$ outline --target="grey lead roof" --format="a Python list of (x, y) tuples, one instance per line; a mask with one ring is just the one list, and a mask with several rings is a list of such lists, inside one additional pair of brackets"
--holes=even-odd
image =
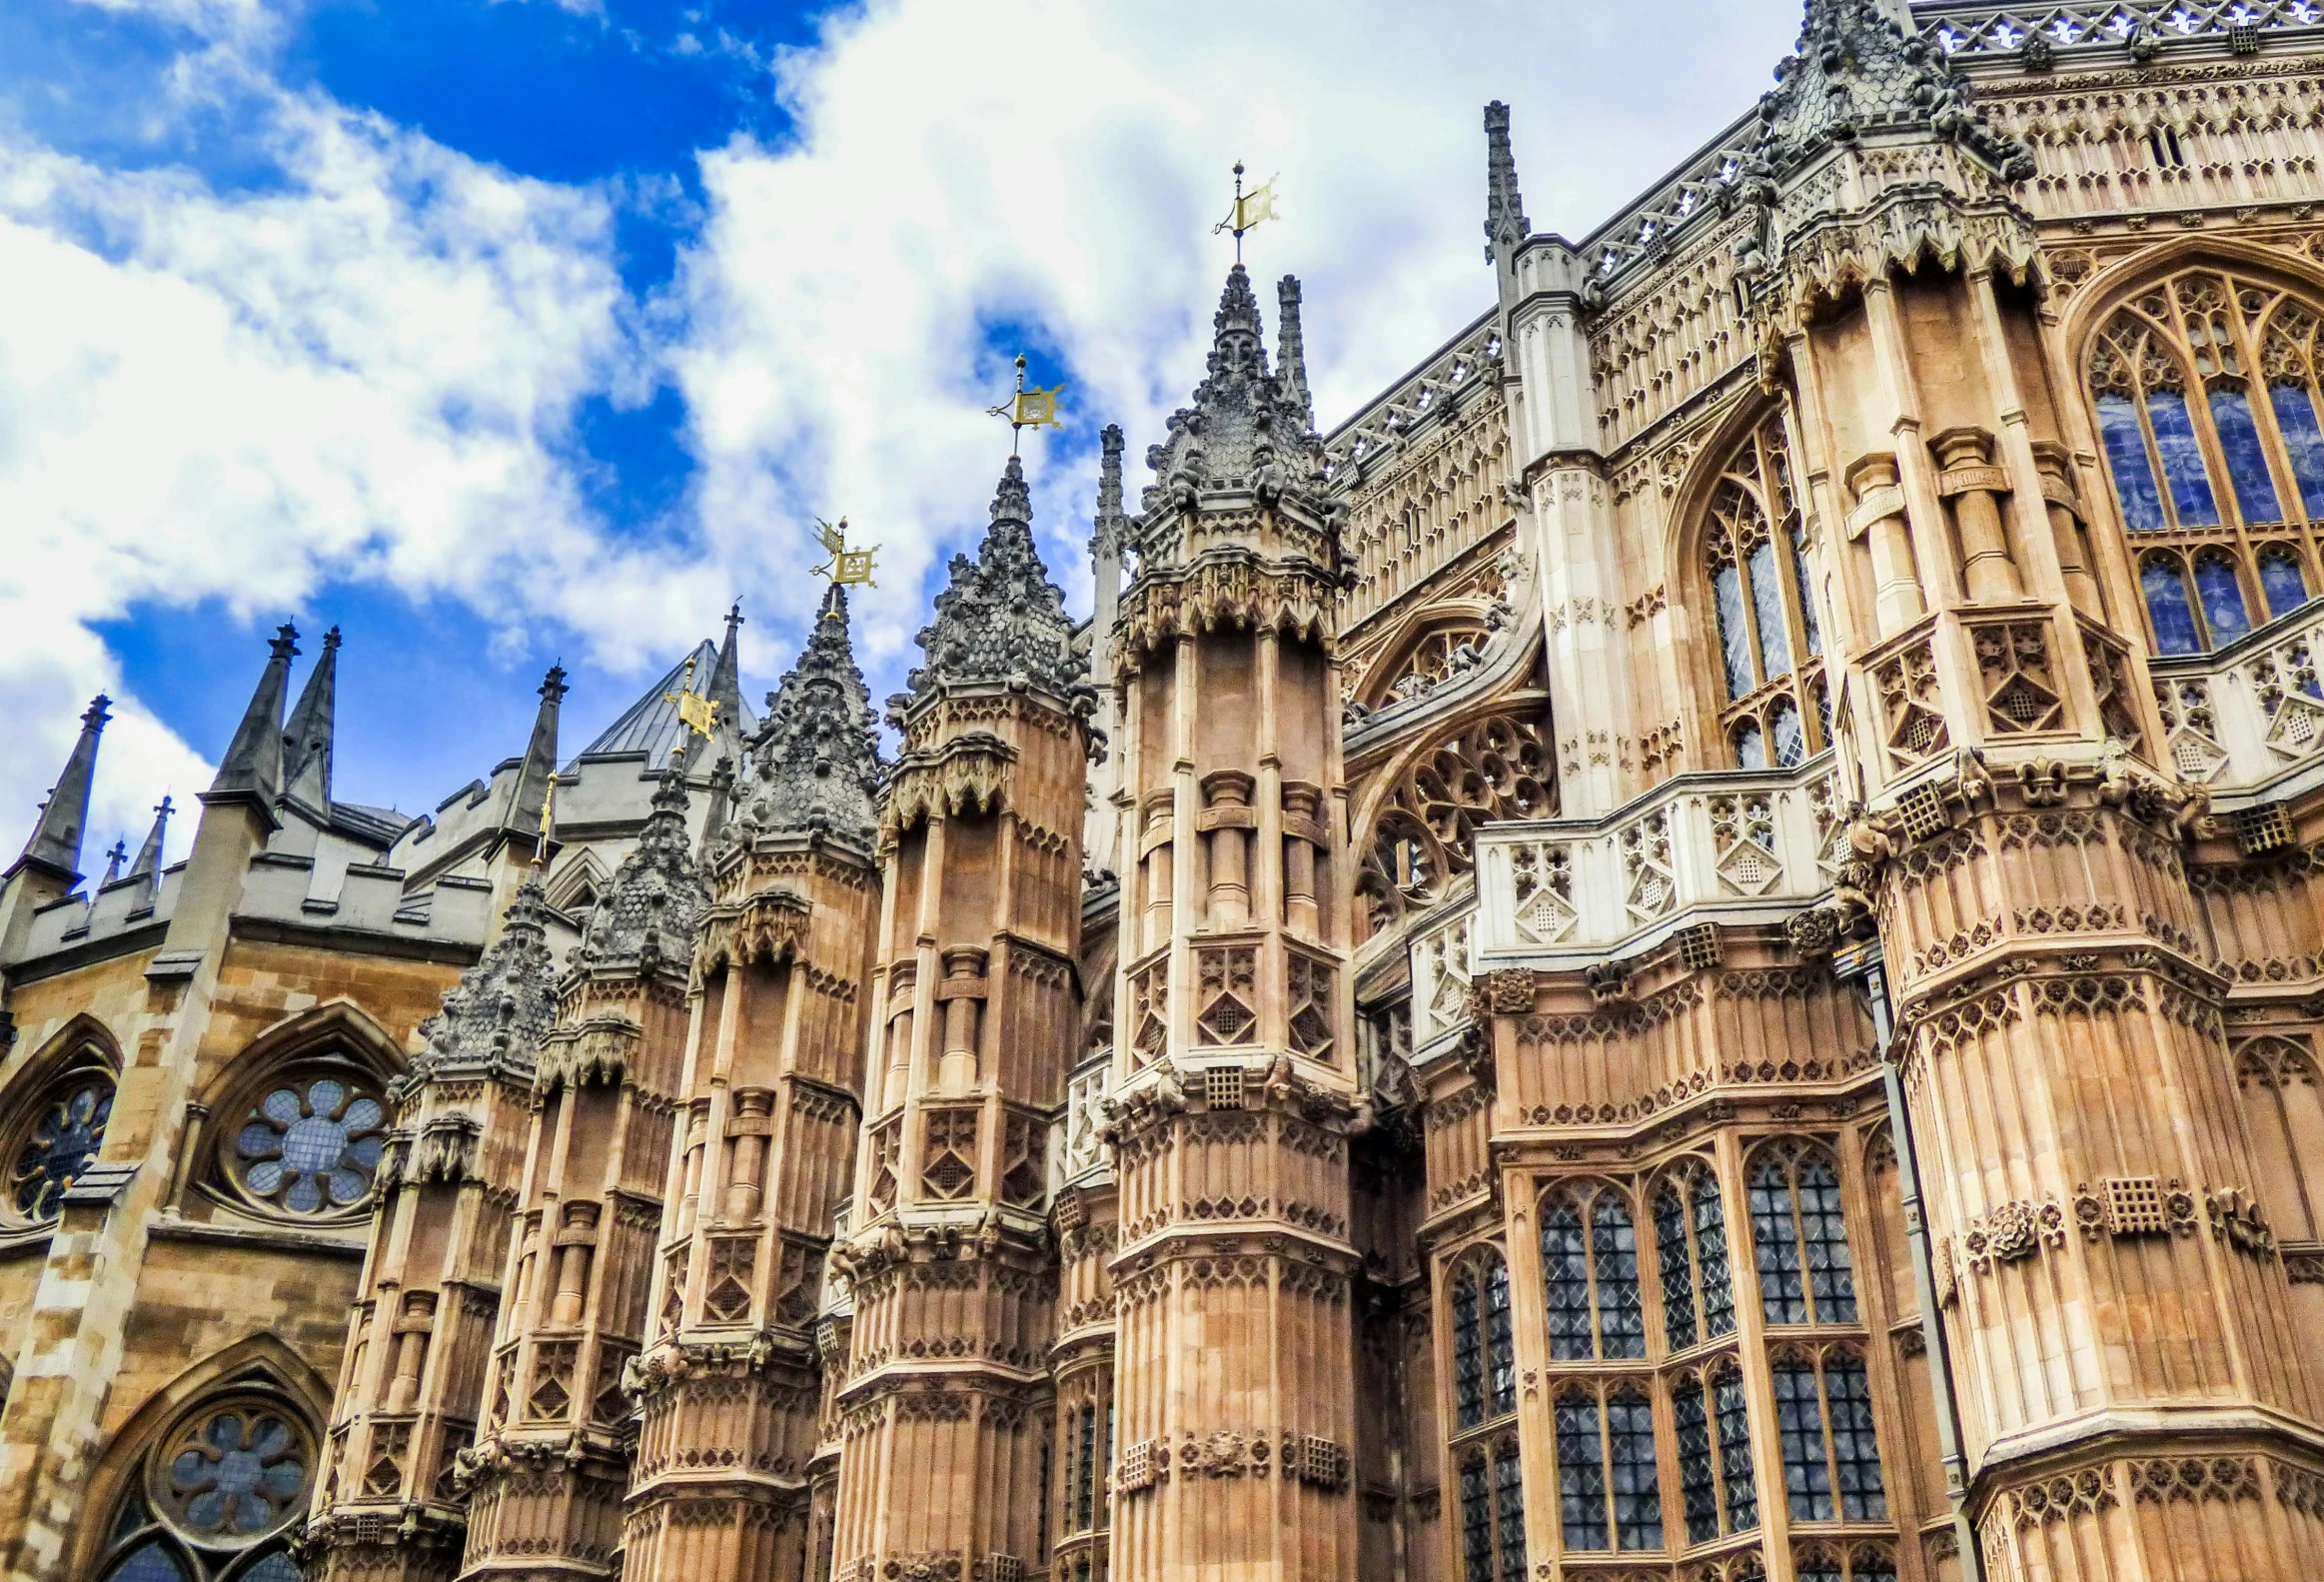
[[(686, 732), (664, 695), (677, 693), (685, 679), (685, 665), (682, 659), (581, 753), (581, 758), (599, 755), (644, 754), (649, 765), (658, 769), (666, 763), (671, 748), (680, 744)], [(697, 695), (707, 694), (718, 657), (717, 645), (705, 639), (690, 654), (695, 666), (691, 689)], [(738, 701), (740, 735), (747, 737), (755, 733), (757, 723), (746, 704)], [(568, 764), (560, 775), (570, 778), (578, 773), (578, 762)]]

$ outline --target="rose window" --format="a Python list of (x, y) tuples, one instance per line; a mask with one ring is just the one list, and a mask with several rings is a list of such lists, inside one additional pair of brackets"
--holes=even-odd
[(12, 1206), (19, 1217), (37, 1223), (56, 1217), (64, 1192), (98, 1154), (115, 1090), (110, 1075), (86, 1072), (65, 1082), (42, 1107), (22, 1137), (13, 1164), (9, 1187)]
[(234, 1168), (243, 1188), (254, 1198), (298, 1215), (349, 1210), (369, 1196), (384, 1149), (384, 1107), (378, 1098), (335, 1076), (320, 1076), (270, 1088), (245, 1121), (234, 1145)]
[(253, 1408), (220, 1411), (203, 1422), (159, 1472), (157, 1495), (177, 1527), (189, 1534), (227, 1540), (254, 1537), (271, 1530), (294, 1511), (307, 1486), (310, 1466), (300, 1435), (283, 1418)]

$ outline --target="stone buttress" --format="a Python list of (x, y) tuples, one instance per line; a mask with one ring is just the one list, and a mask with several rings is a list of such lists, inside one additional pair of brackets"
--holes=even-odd
[(731, 818), (710, 842), (711, 899), (696, 941), (697, 996), (671, 1153), (649, 1345), (630, 1377), (642, 1424), (626, 1522), (625, 1576), (636, 1582), (688, 1582), (726, 1576), (799, 1578), (822, 1378), (812, 1333), (835, 1214), (848, 1198), (861, 1120), (865, 976), (879, 889), (873, 797), (879, 771), (869, 702), (849, 645), (845, 592), (832, 587), (801, 658), (773, 696)]
[(1010, 458), (976, 562), (958, 556), (921, 642), (926, 662), (889, 710), (903, 737), (903, 756), (890, 778), (881, 826), (884, 879), (870, 998), (873, 1022), (851, 1244), (837, 1252), (855, 1302), (847, 1380), (839, 1397), (843, 1451), (836, 1501), (835, 1575), (1010, 1582), (1038, 1566), (1055, 1282), (1048, 1226), (1048, 1141), (1078, 1045), (1081, 842), (1092, 698), (1058, 590), (1047, 581), (1029, 530), (1030, 503), (1019, 462)]
[(1139, 568), (1123, 597), (1114, 654), (1122, 760), (1117, 800), (1122, 883), (1112, 1137), (1119, 1190), (1112, 1576), (1349, 1577), (1355, 1566), (1353, 1335), (1348, 1136), (1360, 1124), (1347, 961), (1351, 882), (1340, 735), (1340, 682), (1331, 636), (1343, 558), (1294, 371), (1268, 373), (1254, 294), (1239, 264), (1227, 278), (1205, 381), (1148, 459), (1157, 476), (1133, 530)]

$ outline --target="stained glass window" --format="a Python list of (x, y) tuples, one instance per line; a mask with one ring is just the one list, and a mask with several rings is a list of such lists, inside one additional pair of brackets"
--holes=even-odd
[(2175, 389), (2150, 391), (2146, 400), (2157, 449), (2179, 523), (2186, 527), (2216, 526), (2219, 518), (2200, 444), (2184, 396)]
[(105, 1582), (189, 1582), (188, 1573), (164, 1542), (158, 1538), (147, 1542), (123, 1557), (105, 1575)]
[(2296, 551), (2288, 546), (2274, 545), (2261, 551), (2258, 564), (2261, 586), (2270, 618), (2279, 618), (2291, 613), (2307, 603), (2309, 597), (2306, 579)]
[(2195, 562), (2195, 579), (2204, 617), (2214, 646), (2230, 644), (2250, 632), (2251, 626), (2234, 564), (2225, 554), (2213, 552), (2198, 555)]
[(380, 1097), (347, 1074), (305, 1075), (270, 1087), (254, 1104), (236, 1135), (232, 1151), (235, 1174), (244, 1190), (265, 1206), (298, 1215), (347, 1212), (368, 1198), (385, 1146), (385, 1109)]
[(286, 1552), (277, 1550), (262, 1557), (255, 1563), (239, 1573), (233, 1582), (301, 1582), (302, 1573)]
[(2316, 407), (2306, 387), (2281, 382), (2270, 386), (2271, 404), (2309, 517), (2324, 515), (2324, 429), (2319, 426)]
[(2141, 587), (2159, 653), (2167, 656), (2201, 653), (2206, 646), (2197, 628), (2186, 588), (2183, 569), (2176, 555), (2157, 554), (2146, 557), (2140, 568)]
[(1564, 1547), (1573, 1550), (1607, 1550), (1610, 1542), (1605, 1475), (1598, 1406), (1593, 1398), (1575, 1396), (1558, 1402), (1554, 1417)]
[(2134, 403), (2127, 395), (2111, 394), (2100, 397), (2096, 404), (2110, 472), (2126, 526), (2134, 531), (2161, 530), (2167, 525)]
[(2247, 523), (2276, 523), (2283, 519), (2247, 390), (2242, 385), (2216, 385), (2209, 391), (2209, 403), (2242, 519)]
[(57, 1217), (65, 1191), (99, 1153), (114, 1096), (114, 1080), (109, 1072), (86, 1068), (74, 1071), (48, 1088), (19, 1138), (11, 1174), (9, 1203), (19, 1221), (38, 1224)]
[(1463, 1269), (1454, 1279), (1452, 1291), (1454, 1322), (1454, 1365), (1457, 1426), (1468, 1428), (1483, 1422), (1485, 1414), (1485, 1389), (1482, 1329), (1480, 1319), (1478, 1286), (1474, 1269)]
[(295, 1582), (300, 1574), (283, 1549), (280, 1534), (308, 1507), (315, 1444), (307, 1428), (273, 1400), (244, 1394), (199, 1406), (147, 1444), (131, 1486), (103, 1526), (106, 1544), (90, 1575), (107, 1582)]
[(1768, 1324), (1855, 1323), (1856, 1308), (1838, 1179), (1830, 1161), (1818, 1151), (1770, 1149), (1760, 1153), (1749, 1175), (1749, 1201), (1763, 1314)]
[(1814, 606), (1814, 576), (1804, 517), (1791, 488), (1782, 416), (1773, 413), (1740, 441), (1722, 468), (1708, 506), (1703, 532), (1704, 564), (1717, 623), (1727, 710), (1722, 724), (1740, 767), (1765, 768), (1770, 759), (1789, 767), (1816, 749), (1805, 733), (1805, 699), (1822, 685), (1820, 626)]

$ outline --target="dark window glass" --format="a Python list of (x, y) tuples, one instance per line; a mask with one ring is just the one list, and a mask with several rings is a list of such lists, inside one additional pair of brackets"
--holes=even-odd
[(2147, 410), (2180, 526), (2218, 526), (2219, 516), (2190, 412), (2184, 398), (2178, 391), (2156, 390), (2147, 393)]
[(1698, 1317), (1695, 1304), (1694, 1283), (1686, 1230), (1686, 1208), (1676, 1182), (1666, 1180), (1657, 1193), (1654, 1213), (1662, 1298), (1666, 1317), (1667, 1344), (1673, 1352), (1694, 1346), (1698, 1337)]
[(1756, 685), (1750, 653), (1748, 632), (1744, 622), (1741, 574), (1737, 566), (1731, 562), (1718, 568), (1713, 577), (1715, 602), (1730, 701), (1740, 699), (1750, 693)]
[(1085, 1405), (1079, 1410), (1075, 1500), (1075, 1531), (1088, 1531), (1094, 1526), (1097, 1468), (1094, 1406)]
[(2287, 546), (2271, 546), (2261, 553), (2258, 562), (2259, 578), (2271, 618), (2282, 618), (2306, 604), (2309, 596), (2304, 574), (2296, 552)]
[(2195, 581), (2213, 646), (2219, 647), (2233, 642), (2250, 632), (2251, 627), (2235, 566), (2228, 558), (2214, 553), (2198, 556), (2195, 563)]
[(1735, 1325), (1734, 1298), (1725, 1225), (1717, 1181), (1707, 1169), (1696, 1175), (1692, 1189), (1696, 1243), (1703, 1289), (1706, 1336), (1714, 1338), (1733, 1332)]
[(1682, 1504), (1689, 1544), (1709, 1542), (1719, 1536), (1720, 1528), (1711, 1430), (1703, 1386), (1699, 1380), (1687, 1378), (1674, 1387), (1673, 1402), (1681, 1479)]
[(1835, 1515), (1815, 1368), (1809, 1360), (1796, 1358), (1774, 1364), (1772, 1380), (1789, 1511), (1793, 1520), (1829, 1520)]
[(1502, 1582), (1527, 1582), (1526, 1541), (1521, 1462), (1518, 1448), (1511, 1443), (1497, 1451), (1493, 1465), (1499, 1528), (1500, 1572)]
[(1834, 1352), (1825, 1359), (1824, 1381), (1835, 1470), (1842, 1515), (1847, 1520), (1883, 1521), (1887, 1515), (1866, 1373), (1863, 1360), (1849, 1352)]
[(1580, 1210), (1569, 1200), (1560, 1199), (1543, 1216), (1541, 1235), (1550, 1351), (1553, 1360), (1589, 1360), (1594, 1354), (1590, 1309), (1590, 1294), (1586, 1238)]
[(1621, 1358), (1643, 1358), (1646, 1354), (1645, 1327), (1640, 1287), (1635, 1228), (1626, 1202), (1615, 1192), (1602, 1193), (1593, 1207), (1593, 1248), (1597, 1281), (1602, 1356)]
[(1764, 1319), (1768, 1324), (1801, 1324), (1809, 1321), (1796, 1224), (1793, 1220), (1790, 1183), (1781, 1164), (1771, 1156), (1762, 1156), (1751, 1172), (1749, 1194), (1758, 1276)]
[(1473, 1271), (1465, 1269), (1456, 1276), (1452, 1289), (1454, 1324), (1456, 1410), (1458, 1426), (1465, 1428), (1481, 1423), (1485, 1414), (1483, 1351), (1477, 1287)]
[(1045, 1554), (1051, 1546), (1051, 1513), (1050, 1506), (1052, 1463), (1052, 1447), (1045, 1440), (1039, 1445), (1038, 1468), (1038, 1486), (1037, 1551)]
[(1771, 680), (1786, 675), (1793, 669), (1788, 636), (1779, 585), (1774, 546), (1763, 537), (1747, 554), (1748, 574), (1762, 660), (1761, 674)]
[(1799, 1210), (1816, 1323), (1855, 1323), (1857, 1311), (1838, 1180), (1832, 1164), (1820, 1154), (1806, 1154), (1797, 1163)]
[(1516, 1375), (1511, 1297), (1508, 1270), (1500, 1258), (1494, 1258), (1487, 1267), (1485, 1285), (1485, 1325), (1491, 1389), (1491, 1409), (1496, 1415), (1516, 1410)]
[(301, 1582), (301, 1571), (285, 1552), (279, 1550), (265, 1556), (238, 1574), (234, 1582)]
[(1848, 1582), (1837, 1555), (1819, 1546), (1806, 1552), (1800, 1559), (1796, 1573), (1797, 1582)]
[(2310, 518), (2324, 517), (2324, 428), (2320, 428), (2312, 398), (2306, 386), (2279, 384), (2271, 387), (2271, 402), (2299, 488)]
[(2209, 403), (2239, 508), (2246, 523), (2273, 523), (2285, 520), (2268, 468), (2247, 390), (2241, 385), (2222, 385), (2209, 391)]
[(2197, 630), (2180, 567), (2175, 557), (2151, 556), (2142, 565), (2140, 573), (2141, 587), (2155, 635), (2157, 648), (2163, 655), (2185, 655), (2201, 652), (2204, 646)]
[(1884, 1550), (1866, 1546), (1857, 1549), (1851, 1558), (1850, 1567), (1853, 1582), (1897, 1582), (1897, 1573), (1894, 1555)]
[(132, 1552), (106, 1573), (105, 1582), (187, 1582), (187, 1573), (162, 1542), (155, 1540)]
[(1813, 587), (1808, 569), (1807, 548), (1802, 520), (1794, 513), (1787, 522), (1787, 527), (1794, 577), (1799, 596), (1799, 611), (1806, 651), (1809, 657), (1821, 656), (1822, 650)]
[(1729, 1528), (1735, 1532), (1754, 1530), (1757, 1524), (1754, 1466), (1741, 1376), (1732, 1371), (1715, 1383), (1713, 1397)]
[(2112, 394), (2099, 397), (2097, 406), (2102, 436), (2111, 474), (2127, 527), (2133, 530), (2156, 530), (2167, 526), (2134, 403), (2128, 396)]
[(1554, 1415), (1564, 1546), (1574, 1550), (1607, 1550), (1610, 1545), (1605, 1479), (1598, 1410), (1595, 1402), (1570, 1399), (1559, 1404)]
[(1745, 720), (1737, 726), (1734, 739), (1738, 767), (1748, 770), (1763, 769), (1768, 767), (1763, 735), (1755, 722)]
[(1487, 1467), (1481, 1455), (1463, 1465), (1460, 1475), (1462, 1522), (1462, 1543), (1465, 1582), (1496, 1582), (1492, 1538), (1493, 1517)]
[(1610, 1456), (1609, 1477), (1613, 1492), (1617, 1547), (1626, 1550), (1663, 1548), (1663, 1528), (1652, 1407), (1647, 1395), (1633, 1389), (1611, 1395), (1606, 1407)]
[(1771, 714), (1771, 730), (1775, 762), (1779, 767), (1790, 768), (1802, 762), (1806, 755), (1806, 745), (1798, 711), (1792, 699), (1785, 697), (1778, 700)]
[(8, 1184), (16, 1211), (28, 1221), (46, 1221), (60, 1212), (64, 1192), (99, 1153), (115, 1091), (109, 1076), (90, 1074), (72, 1078), (49, 1096), (21, 1146)]

